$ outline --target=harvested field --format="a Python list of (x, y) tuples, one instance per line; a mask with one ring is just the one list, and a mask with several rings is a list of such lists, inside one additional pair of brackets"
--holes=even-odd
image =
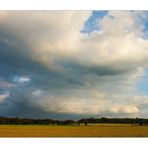
[(95, 125), (91, 124), (93, 125), (83, 126), (84, 125), (78, 126), (74, 125), (68, 126), (70, 125), (65, 126), (49, 125), (0, 125), (0, 137), (148, 137), (148, 126), (129, 125), (113, 124), (97, 124)]

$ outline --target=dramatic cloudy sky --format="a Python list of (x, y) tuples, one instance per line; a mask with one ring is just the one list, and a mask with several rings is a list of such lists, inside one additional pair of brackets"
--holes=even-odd
[(0, 116), (4, 116), (42, 118), (67, 119), (76, 119), (84, 117), (141, 117), (148, 118), (148, 29), (148, 11), (57, 11), (0, 11)]

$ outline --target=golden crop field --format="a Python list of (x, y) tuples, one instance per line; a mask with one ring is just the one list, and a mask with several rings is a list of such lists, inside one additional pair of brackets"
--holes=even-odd
[(119, 125), (111, 124), (98, 124), (96, 125), (91, 125), (85, 126), (81, 125), (81, 126), (74, 125), (69, 126), (45, 125), (0, 125), (0, 137), (148, 137), (148, 126), (143, 126), (125, 125), (117, 124)]

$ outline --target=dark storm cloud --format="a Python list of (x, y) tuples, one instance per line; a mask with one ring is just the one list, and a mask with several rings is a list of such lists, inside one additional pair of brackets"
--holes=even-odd
[[(17, 57), (15, 54), (11, 54), (10, 50), (9, 48), (9, 52), (5, 53), (1, 53), (3, 54), (0, 59), (1, 63), (0, 64), (1, 69), (3, 69), (0, 73), (3, 78), (12, 83), (16, 86), (10, 90), (10, 97), (6, 98), (0, 105), (1, 115), (9, 116), (28, 117), (38, 118), (37, 117), (45, 118), (49, 117), (54, 118), (69, 118), (67, 117), (80, 118), (78, 117), (80, 116), (61, 113), (56, 113), (56, 109), (52, 111), (45, 111), (44, 108), (40, 107), (41, 106), (35, 104), (36, 100), (34, 98), (33, 100), (32, 92), (36, 90), (43, 90), (58, 96), (64, 97), (70, 94), (70, 96), (76, 95), (74, 90), (72, 89), (81, 89), (86, 87), (87, 83), (83, 78), (84, 77), (88, 75), (95, 74), (100, 77), (105, 76), (116, 75), (120, 73), (120, 72), (109, 69), (96, 67), (92, 68), (87, 67), (70, 62), (69, 63), (61, 64), (62, 66), (65, 70), (64, 72), (57, 72), (53, 70), (49, 69), (37, 62), (35, 62), (30, 59), (26, 56), (22, 54), (17, 53)], [(31, 80), (27, 84), (23, 84), (19, 85), (12, 81), (15, 76), (24, 76), (22, 75), (28, 75)], [(43, 95), (40, 99), (44, 102), (45, 100), (41, 98), (45, 95)], [(48, 97), (49, 101), (55, 98), (52, 98)], [(3, 57), (8, 57), (6, 58)]]

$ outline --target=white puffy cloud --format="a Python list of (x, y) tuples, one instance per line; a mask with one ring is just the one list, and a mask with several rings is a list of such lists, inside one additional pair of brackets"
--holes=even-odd
[[(33, 60), (39, 61), (45, 65), (50, 67), (52, 64), (54, 67), (58, 66), (57, 60), (71, 60), (80, 64), (87, 66), (110, 66), (116, 70), (121, 70), (140, 67), (145, 66), (148, 56), (148, 49), (147, 51), (148, 44), (147, 40), (143, 39), (142, 35), (143, 31), (139, 25), (136, 18), (137, 13), (128, 11), (109, 11), (107, 15), (97, 23), (99, 24), (101, 30), (93, 32), (89, 34), (83, 34), (79, 31), (83, 28), (85, 20), (87, 20), (91, 13), (87, 11), (34, 11), (36, 12), (31, 11), (25, 12), (25, 11), (17, 13), (17, 11), (11, 11), (9, 12), (1, 12), (1, 27), (5, 33), (5, 34), (9, 34), (9, 38), (7, 40), (9, 46), (19, 46), (18, 42), (22, 43), (27, 48), (22, 50), (23, 53), (28, 52)], [(16, 38), (16, 43), (11, 41)], [(15, 23), (17, 20), (17, 24)], [(100, 31), (102, 32), (100, 35)]]
[(13, 79), (14, 82), (23, 83), (31, 82), (30, 81), (31, 79), (27, 76), (15, 76)]
[[(144, 102), (144, 96), (133, 96), (123, 95), (107, 94), (102, 92), (94, 91), (89, 91), (87, 94), (83, 95), (84, 92), (80, 92), (77, 94), (73, 95), (73, 92), (70, 94), (61, 95), (57, 94), (53, 94), (46, 91), (41, 91), (41, 90), (38, 92), (42, 92), (42, 95), (41, 93), (33, 94), (34, 95), (30, 101), (31, 104), (41, 107), (44, 111), (49, 112), (54, 112), (66, 114), (88, 115), (93, 115), (97, 116), (101, 115), (112, 116), (120, 117), (124, 116), (139, 117), (141, 114), (140, 107)], [(37, 90), (33, 92), (37, 92), (39, 91)], [(135, 98), (139, 98), (138, 100)]]
[(139, 109), (136, 107), (131, 105), (127, 105), (127, 106), (122, 105), (120, 106), (114, 106), (111, 108), (111, 112), (116, 113), (124, 113), (128, 114), (139, 113)]
[[(84, 23), (91, 13), (87, 11), (44, 11), (34, 11), (25, 12), (25, 11), (17, 13), (17, 11), (12, 11), (8, 12), (5, 12), (5, 16), (2, 11), (1, 25), (4, 32), (14, 39), (24, 43), (24, 44), (30, 47), (21, 52), (30, 51), (30, 54), (37, 60), (41, 60), (45, 64), (49, 64), (52, 58), (71, 58), (75, 60), (79, 59), (79, 62), (85, 64), (94, 66), (94, 64), (101, 65), (109, 65), (113, 66), (113, 64), (117, 65), (121, 64), (125, 64), (130, 62), (131, 66), (142, 63), (146, 59), (148, 54), (146, 49), (148, 45), (147, 40), (143, 39), (141, 35), (143, 30), (142, 31), (136, 22), (136, 17), (137, 13), (133, 12), (123, 11), (112, 11), (107, 14), (104, 18), (99, 21), (100, 31), (96, 31), (89, 34), (83, 34), (79, 31), (83, 28)], [(11, 40), (6, 40), (10, 44)], [(122, 62), (117, 64), (116, 62)], [(15, 23), (17, 20), (17, 24)], [(99, 32), (103, 32), (100, 34)]]
[[(32, 58), (32, 60), (38, 61), (50, 67), (52, 66), (54, 60), (60, 56), (65, 56), (65, 54), (71, 52), (72, 48), (75, 49), (75, 45), (79, 42), (80, 31), (82, 28), (85, 22), (91, 13), (92, 12), (86, 11), (31, 11), (22, 11), (18, 13), (17, 11), (7, 11), (5, 12), (1, 12), (0, 17), (1, 15), (1, 19), (0, 26), (3, 31), (2, 32), (6, 35), (1, 37), (8, 45), (15, 48), (20, 48), (16, 50), (18, 51), (25, 55), (26, 54)], [(20, 47), (20, 45), (25, 47), (22, 50)]]
[[(136, 15), (134, 12), (118, 11), (110, 11), (100, 22), (99, 20), (100, 31), (96, 31), (91, 33), (87, 36), (88, 35), (84, 35), (81, 40), (82, 42), (77, 52), (79, 55), (78, 57), (79, 61), (85, 65), (93, 65), (99, 66), (97, 65), (106, 66), (110, 66), (115, 69), (120, 70), (124, 70), (128, 69), (135, 68), (147, 65), (148, 51), (147, 49), (148, 45), (148, 41), (143, 38), (142, 33), (143, 35), (143, 31), (138, 25), (136, 19)], [(101, 34), (98, 32), (102, 32)], [(128, 31), (124, 31), (127, 30), (128, 28)]]

